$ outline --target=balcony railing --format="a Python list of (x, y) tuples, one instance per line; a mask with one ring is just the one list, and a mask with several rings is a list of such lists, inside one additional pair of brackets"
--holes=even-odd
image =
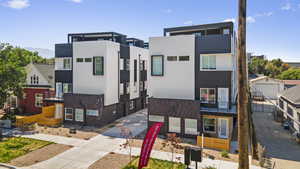
[(231, 105), (231, 108), (230, 106), (230, 102), (222, 102), (218, 101), (214, 103), (201, 102), (201, 111), (214, 112), (231, 113), (236, 113), (236, 105)]

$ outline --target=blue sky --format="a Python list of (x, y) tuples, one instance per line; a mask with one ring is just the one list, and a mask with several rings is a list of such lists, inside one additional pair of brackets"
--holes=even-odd
[[(53, 49), (55, 43), (62, 43), (67, 41), (67, 33), (84, 32), (116, 31), (132, 37), (136, 37), (146, 40), (152, 36), (161, 36), (164, 27), (168, 27), (218, 22), (226, 20), (236, 20), (237, 14), (237, 0), (0, 0), (0, 14), (1, 18), (0, 27), (0, 41), (9, 43), (23, 47), (44, 48)], [(287, 61), (300, 61), (300, 0), (248, 0), (247, 51), (259, 54), (265, 54), (270, 58), (281, 58)]]

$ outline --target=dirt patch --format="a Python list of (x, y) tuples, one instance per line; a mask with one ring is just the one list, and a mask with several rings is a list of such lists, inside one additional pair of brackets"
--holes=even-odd
[[(65, 125), (58, 127), (47, 127), (43, 126), (35, 125), (35, 132), (40, 133), (54, 135), (68, 137), (81, 139), (88, 140), (94, 137), (115, 126), (116, 124), (117, 123), (114, 123), (110, 124), (100, 128), (88, 126), (69, 125)], [(76, 134), (70, 134), (69, 132), (70, 128), (75, 128), (76, 130)]]
[(109, 153), (109, 154), (100, 159), (91, 165), (88, 169), (121, 169), (129, 163), (129, 156), (127, 155), (117, 154), (113, 153)]
[(51, 144), (49, 145), (44, 147), (17, 158), (9, 162), (10, 165), (13, 165), (19, 167), (29, 166), (37, 163), (43, 161), (47, 160), (69, 149), (73, 147), (71, 146), (59, 144)]

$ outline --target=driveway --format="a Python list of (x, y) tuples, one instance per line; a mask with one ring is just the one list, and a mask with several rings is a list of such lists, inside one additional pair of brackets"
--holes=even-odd
[(257, 135), (259, 141), (265, 146), (267, 151), (267, 155), (271, 158), (272, 162), (275, 162), (275, 169), (300, 169), (300, 144), (297, 144), (292, 138), (291, 134), (287, 131), (282, 128), (281, 123), (275, 122), (272, 114), (269, 110), (273, 110), (271, 104), (264, 104), (265, 107), (259, 111), (253, 113), (253, 117)]

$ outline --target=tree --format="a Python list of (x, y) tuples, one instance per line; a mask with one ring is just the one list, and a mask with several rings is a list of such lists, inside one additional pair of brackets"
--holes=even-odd
[(170, 147), (172, 155), (172, 168), (174, 168), (174, 151), (177, 149), (182, 149), (182, 146), (180, 145), (181, 141), (182, 140), (178, 137), (177, 137), (175, 133), (169, 133), (168, 132), (167, 137), (163, 143), (162, 144), (162, 148), (166, 147)]
[(279, 79), (286, 80), (300, 80), (300, 69), (292, 68), (289, 69), (283, 72), (279, 75), (277, 76)]
[(126, 141), (125, 143), (120, 145), (120, 147), (125, 149), (129, 148), (129, 156), (130, 158), (129, 163), (133, 162), (132, 161), (132, 149), (133, 135), (131, 130), (129, 130), (131, 129), (123, 126), (121, 126), (120, 129), (120, 134), (124, 139), (125, 137)]
[(238, 103), (237, 107), (238, 111), (238, 133), (239, 155), (239, 169), (249, 169), (249, 159), (248, 155), (249, 137), (249, 127), (248, 100), (247, 81), (246, 58), (246, 19), (247, 15), (246, 13), (247, 1), (245, 0), (239, 0), (238, 11), (239, 9), (238, 30)]
[(12, 46), (7, 43), (0, 43), (0, 108), (2, 108), (4, 104), (11, 95), (20, 96), (22, 96), (22, 88), (25, 82), (26, 78), (25, 66), (29, 64), (30, 62), (37, 63), (41, 63), (45, 64), (49, 63), (53, 63), (53, 59), (47, 59), (40, 56), (39, 56), (37, 52), (32, 52), (22, 48)]
[(0, 48), (0, 108), (2, 108), (4, 104), (11, 95), (21, 96), (22, 94), (22, 87), (25, 82), (26, 76), (25, 68), (24, 67), (24, 63), (21, 62), (24, 60), (19, 60), (19, 54), (21, 53), (17, 53), (13, 50), (12, 46), (5, 45), (1, 45)]
[(248, 68), (249, 66), (249, 73), (254, 74), (263, 74), (267, 73), (265, 71), (265, 67), (268, 62), (269, 61), (259, 58), (255, 58), (249, 63)]

